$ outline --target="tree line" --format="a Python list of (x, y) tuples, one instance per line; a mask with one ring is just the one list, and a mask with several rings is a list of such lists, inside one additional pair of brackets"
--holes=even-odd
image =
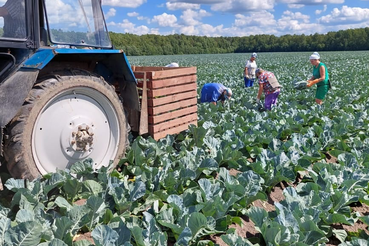
[(115, 48), (124, 50), (127, 55), (137, 56), (146, 55), (165, 55), (188, 54), (203, 54), (226, 53), (268, 52), (318, 51), (334, 51), (369, 50), (369, 27), (364, 28), (351, 29), (334, 32), (328, 32), (327, 34), (295, 35), (284, 35), (279, 37), (272, 35), (256, 35), (241, 37), (217, 37), (195, 36), (190, 36), (182, 34), (175, 34), (166, 36), (150, 34), (144, 35), (126, 34), (110, 32), (110, 37)]

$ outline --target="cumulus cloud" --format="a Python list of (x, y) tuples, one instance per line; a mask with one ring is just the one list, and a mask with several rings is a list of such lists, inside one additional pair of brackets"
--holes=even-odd
[(288, 8), (293, 9), (297, 9), (302, 8), (306, 5), (300, 4), (288, 4)]
[(369, 9), (367, 8), (351, 7), (346, 6), (342, 6), (342, 8), (341, 9), (335, 8), (331, 11), (331, 13), (318, 19), (318, 22), (325, 25), (334, 25), (341, 24), (345, 25), (350, 24), (364, 22), (369, 23)]
[(212, 5), (211, 9), (214, 11), (228, 12), (235, 13), (242, 13), (251, 11), (272, 10), (274, 6), (275, 1), (273, 0), (257, 0), (259, 1), (251, 0), (225, 0), (220, 3)]
[(159, 33), (158, 29), (151, 28), (151, 30), (149, 27), (142, 25), (138, 26), (135, 24), (126, 19), (125, 19), (120, 23), (111, 22), (107, 23), (107, 24), (110, 29), (114, 29), (114, 31), (118, 32), (136, 34), (136, 35), (153, 34), (159, 34)]
[(166, 13), (162, 13), (164, 14), (158, 15), (153, 17), (152, 22), (158, 23), (159, 26), (166, 27), (174, 27), (176, 25), (177, 19), (175, 15), (171, 15)]
[(253, 14), (247, 16), (240, 14), (238, 14), (234, 17), (236, 17), (234, 25), (237, 27), (242, 28), (258, 27), (275, 26), (276, 22), (274, 18), (274, 15), (264, 10), (260, 12), (256, 13), (251, 13)]
[(310, 16), (302, 14), (301, 12), (297, 12), (285, 11), (282, 16), (278, 21), (278, 23), (277, 27), (280, 32), (284, 32), (298, 34), (303, 34), (312, 33), (316, 32), (317, 28), (317, 24), (313, 23), (310, 23)]
[(300, 12), (294, 12), (296, 13), (286, 10), (288, 11), (283, 12), (282, 18), (280, 19), (290, 20), (294, 19), (298, 20), (302, 20), (305, 23), (309, 22), (310, 17), (309, 15), (305, 15)]
[(139, 16), (136, 18), (141, 21), (146, 21), (149, 25), (151, 23), (151, 19), (149, 17)]
[(310, 5), (316, 5), (333, 4), (342, 4), (346, 1), (344, 0), (276, 0), (277, 3), (295, 4)]
[(317, 15), (321, 14), (321, 13), (326, 11), (327, 9), (327, 5), (324, 5), (323, 10), (316, 10), (315, 13)]
[(127, 16), (132, 17), (136, 17), (140, 15), (136, 12), (129, 12), (131, 13), (127, 13)]
[(170, 10), (188, 9), (200, 9), (200, 4), (185, 3), (181, 2), (177, 2), (171, 3), (173, 2), (167, 2), (166, 5), (167, 9)]
[(108, 19), (111, 17), (114, 17), (116, 14), (116, 10), (114, 8), (110, 8), (108, 12), (106, 13), (105, 14), (105, 18)]
[(201, 24), (197, 26), (182, 26), (180, 29), (180, 33), (182, 33), (186, 35), (190, 35), (207, 36), (213, 36), (213, 37), (217, 36), (221, 36), (224, 31), (223, 26), (224, 25), (214, 26), (207, 24)]
[(170, 3), (185, 3), (202, 4), (212, 4), (224, 2), (224, 0), (169, 0)]
[[(79, 6), (74, 6), (70, 4), (67, 4), (60, 0), (55, 0), (52, 7), (47, 8), (48, 14), (48, 18), (49, 24), (52, 24), (54, 28), (56, 28), (61, 25), (64, 30), (68, 26), (84, 26), (86, 23), (85, 19), (84, 21), (84, 16)], [(88, 17), (92, 14), (90, 13), (86, 13)]]
[(138, 19), (136, 20), (145, 21), (149, 24), (151, 23), (151, 21), (149, 17), (140, 16), (139, 13), (135, 12), (129, 12), (131, 13), (127, 13), (127, 16), (131, 17), (135, 17)]
[(185, 25), (187, 25), (192, 26), (201, 24), (200, 20), (204, 17), (208, 16), (212, 15), (211, 14), (204, 10), (195, 11), (190, 9), (183, 11), (183, 15), (182, 13), (181, 18), (182, 19)]
[(102, 0), (102, 5), (107, 6), (125, 7), (128, 8), (136, 8), (147, 2), (147, 0), (133, 0), (135, 1), (129, 0)]

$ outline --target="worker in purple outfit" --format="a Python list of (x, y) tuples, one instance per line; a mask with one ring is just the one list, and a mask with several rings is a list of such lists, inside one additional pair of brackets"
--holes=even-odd
[(212, 103), (212, 104), (216, 105), (217, 102), (220, 101), (224, 104), (224, 101), (232, 97), (232, 91), (231, 89), (226, 87), (222, 84), (218, 83), (208, 83), (203, 86), (203, 87), (201, 91), (201, 97), (200, 99), (201, 103), (208, 102)]
[(271, 110), (271, 108), (277, 105), (277, 100), (280, 93), (280, 90), (281, 86), (278, 82), (275, 76), (272, 72), (266, 71), (260, 68), (256, 69), (255, 74), (256, 78), (258, 78), (259, 88), (256, 100), (259, 104), (262, 93), (264, 92), (265, 96), (264, 104), (264, 108), (267, 110)]

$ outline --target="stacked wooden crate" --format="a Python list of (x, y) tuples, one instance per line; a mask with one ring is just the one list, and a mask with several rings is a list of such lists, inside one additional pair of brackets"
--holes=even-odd
[(147, 110), (148, 116), (148, 132), (153, 138), (157, 140), (164, 137), (168, 134), (176, 134), (187, 129), (190, 124), (197, 125), (197, 82), (196, 67), (131, 67), (138, 82), (138, 87), (141, 91), (141, 96), (146, 90), (147, 96), (147, 108), (145, 107), (146, 102), (141, 102), (143, 112)]

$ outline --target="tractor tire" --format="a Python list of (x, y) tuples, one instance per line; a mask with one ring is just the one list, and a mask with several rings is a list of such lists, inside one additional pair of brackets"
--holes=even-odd
[(93, 160), (95, 170), (103, 166), (107, 166), (113, 161), (112, 168), (116, 166), (125, 152), (127, 137), (126, 124), (127, 120), (120, 100), (113, 87), (107, 83), (104, 79), (85, 71), (76, 70), (57, 72), (44, 79), (39, 79), (32, 89), (18, 113), (5, 129), (7, 137), (5, 141), (4, 154), (9, 172), (13, 177), (32, 180), (48, 173), (69, 168), (76, 162), (89, 158)]

